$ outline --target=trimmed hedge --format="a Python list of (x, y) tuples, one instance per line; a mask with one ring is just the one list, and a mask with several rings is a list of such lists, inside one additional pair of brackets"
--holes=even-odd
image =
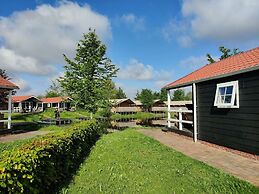
[(51, 193), (57, 190), (60, 185), (70, 178), (84, 158), (89, 152), (91, 148), (104, 130), (102, 126), (95, 121), (87, 121), (79, 123), (64, 128), (64, 131), (62, 131), (47, 135), (26, 144), (21, 147), (10, 152), (5, 152), (0, 162), (0, 193)]

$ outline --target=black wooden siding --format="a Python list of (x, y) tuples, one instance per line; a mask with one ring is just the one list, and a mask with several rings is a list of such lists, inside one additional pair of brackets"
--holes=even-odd
[[(259, 71), (252, 71), (254, 72), (245, 73), (225, 78), (205, 82), (197, 84), (197, 99), (198, 133), (198, 139), (208, 141), (217, 144), (252, 153), (259, 154)], [(236, 109), (225, 109), (214, 107), (214, 101), (217, 83), (220, 83), (239, 80), (239, 88), (240, 108)]]

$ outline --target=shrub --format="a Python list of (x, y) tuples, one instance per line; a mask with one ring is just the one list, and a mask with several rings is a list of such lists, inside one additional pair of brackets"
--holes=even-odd
[(42, 193), (53, 192), (66, 180), (70, 178), (84, 158), (89, 152), (91, 148), (104, 130), (96, 121), (87, 121), (79, 123), (64, 128), (64, 130), (56, 133), (50, 134), (26, 144), (21, 147), (10, 152), (5, 152), (0, 162), (0, 193)]

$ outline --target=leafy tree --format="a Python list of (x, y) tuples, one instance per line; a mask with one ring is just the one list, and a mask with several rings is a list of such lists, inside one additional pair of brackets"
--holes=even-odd
[(60, 96), (59, 93), (58, 93), (54, 91), (50, 90), (51, 91), (46, 91), (46, 95), (45, 96), (46, 98), (55, 97), (59, 97)]
[(184, 90), (180, 89), (178, 89), (174, 91), (172, 100), (175, 101), (180, 101), (185, 100), (185, 95)]
[(59, 79), (61, 85), (70, 97), (72, 97), (78, 107), (83, 108), (91, 112), (95, 113), (100, 106), (105, 106), (108, 102), (108, 96), (107, 92), (109, 89), (111, 80), (116, 74), (118, 70), (114, 64), (112, 64), (111, 60), (106, 57), (106, 47), (99, 39), (95, 32), (90, 29), (88, 33), (83, 35), (83, 39), (79, 41), (76, 51), (76, 56), (74, 60), (70, 60), (66, 55), (64, 55), (65, 61), (68, 63), (65, 66), (65, 72), (64, 77)]
[(6, 70), (0, 69), (0, 76), (5, 79), (8, 80), (10, 80), (9, 76), (7, 75)]
[(137, 89), (135, 100), (140, 100), (140, 94), (138, 90)]
[(160, 99), (160, 92), (155, 92), (157, 91), (153, 92), (154, 99)]
[(46, 92), (45, 97), (54, 97), (63, 96), (64, 94), (64, 92), (60, 84), (57, 80), (53, 80), (55, 81), (52, 81), (52, 83), (49, 88)]
[(190, 90), (185, 96), (185, 100), (192, 100), (192, 92)]
[(128, 98), (127, 97), (125, 93), (121, 87), (119, 87), (116, 91), (116, 99)]
[[(239, 49), (237, 48), (235, 48), (231, 51), (230, 49), (223, 47), (225, 46), (220, 46), (219, 49), (220, 52), (222, 53), (220, 58), (218, 59), (220, 60), (225, 59), (229, 57), (237, 54), (240, 53)], [(207, 59), (210, 64), (215, 62), (216, 60), (213, 59), (210, 54), (205, 55), (207, 56)]]
[(152, 90), (148, 89), (142, 89), (139, 95), (139, 98), (142, 104), (144, 109), (147, 111), (151, 108), (154, 102), (154, 96)]
[(160, 100), (162, 101), (166, 101), (167, 99), (167, 93), (166, 89), (162, 88), (160, 92)]

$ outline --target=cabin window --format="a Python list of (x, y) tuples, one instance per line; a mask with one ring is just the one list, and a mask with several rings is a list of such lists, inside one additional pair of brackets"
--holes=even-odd
[(215, 94), (214, 106), (216, 106), (219, 108), (239, 108), (239, 94), (238, 81), (231, 81), (233, 82), (228, 82), (217, 84), (216, 95)]

